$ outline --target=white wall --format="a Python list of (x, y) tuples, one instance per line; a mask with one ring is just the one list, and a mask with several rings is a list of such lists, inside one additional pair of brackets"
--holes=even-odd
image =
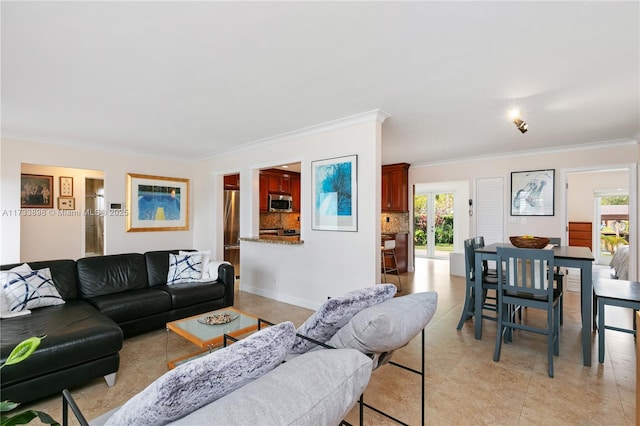
[[(552, 152), (535, 152), (519, 155), (510, 155), (498, 158), (472, 159), (428, 165), (414, 165), (409, 169), (410, 181), (415, 184), (445, 182), (455, 180), (465, 180), (469, 182), (470, 198), (475, 199), (473, 184), (475, 178), (494, 177), (502, 177), (505, 183), (504, 204), (505, 232), (504, 239), (507, 240), (509, 235), (565, 235), (565, 190), (561, 186), (566, 171), (593, 168), (609, 168), (613, 169), (631, 166), (632, 170), (629, 176), (629, 189), (637, 180), (637, 166), (640, 161), (640, 151), (638, 143), (633, 140), (624, 142), (594, 145), (571, 150), (559, 150)], [(525, 223), (510, 222), (510, 190), (511, 172), (555, 168), (555, 216), (525, 217)], [(638, 211), (639, 198), (637, 194), (630, 194), (636, 203), (629, 208)], [(469, 231), (472, 236), (475, 231), (470, 217)], [(637, 246), (634, 257), (637, 265), (640, 261)], [(636, 241), (638, 225), (636, 222), (635, 227)]]
[[(608, 171), (604, 172), (579, 172), (568, 174), (568, 182), (570, 190), (568, 192), (568, 221), (585, 221), (589, 222), (593, 221), (595, 207), (594, 202), (595, 198), (594, 191), (599, 190), (614, 190), (618, 188), (629, 190), (629, 173), (626, 171)], [(598, 228), (598, 224), (594, 224), (594, 230)]]
[[(240, 172), (240, 237), (258, 236), (259, 228), (259, 169), (290, 162), (301, 162), (301, 238), (305, 243), (297, 246), (258, 243), (241, 241), (240, 289), (296, 305), (315, 309), (330, 296), (336, 296), (357, 288), (373, 285), (379, 281), (380, 258), (379, 253), (380, 230), (379, 219), (381, 164), (381, 117), (376, 113), (316, 127), (311, 131), (304, 131), (238, 152), (205, 160), (197, 164), (196, 181), (205, 183), (197, 189), (195, 209), (198, 213), (195, 229), (195, 247), (203, 249), (212, 249), (219, 257), (222, 252), (222, 175)], [(311, 230), (311, 161), (357, 154), (358, 172), (358, 232), (336, 232)]]
[[(85, 178), (89, 177), (103, 179), (102, 171), (28, 164), (22, 164), (21, 169), (22, 173), (53, 176), (53, 191), (51, 195), (53, 199), (53, 209), (23, 209), (20, 221), (20, 261), (24, 262), (57, 258), (62, 259), (76, 259), (83, 256), (85, 249), (84, 233), (85, 225)], [(59, 176), (73, 177), (73, 196), (75, 200), (75, 210), (57, 210), (57, 203), (60, 193)]]
[[(105, 185), (105, 198), (107, 203), (125, 203), (126, 183), (126, 173), (134, 173), (191, 179), (192, 163), (124, 153), (10, 140), (3, 139), (0, 144), (0, 263), (5, 264), (33, 260), (68, 258), (76, 259), (84, 256), (83, 237), (67, 231), (63, 237), (58, 226), (38, 226), (42, 241), (36, 253), (24, 253), (25, 259), (21, 254), (21, 216), (13, 212), (20, 212), (20, 177), (22, 165), (26, 164), (43, 166), (42, 170), (50, 170), (50, 166), (71, 169), (86, 169), (103, 173)], [(148, 232), (125, 232), (125, 216), (106, 216), (105, 221), (105, 254), (109, 254), (179, 248), (190, 248), (193, 244), (193, 230), (183, 231)], [(58, 182), (54, 180), (54, 194), (59, 194)], [(191, 193), (197, 184), (191, 181)], [(76, 229), (77, 223), (69, 223)], [(29, 170), (38, 170), (37, 166)], [(74, 186), (78, 182), (74, 178)], [(70, 241), (61, 241), (65, 238)]]

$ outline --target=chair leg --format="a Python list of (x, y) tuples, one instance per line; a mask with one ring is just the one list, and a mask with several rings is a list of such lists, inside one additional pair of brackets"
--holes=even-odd
[(554, 338), (555, 333), (554, 332), (555, 323), (554, 316), (554, 307), (549, 307), (547, 314), (547, 334), (548, 368), (548, 373), (549, 377), (553, 378), (554, 376), (553, 366), (554, 348), (555, 343)]
[(503, 316), (506, 312), (507, 316), (509, 314), (504, 309), (509, 309), (500, 302), (498, 302), (497, 328), (496, 345), (495, 344), (494, 359), (493, 357), (494, 362), (499, 362), (500, 358), (501, 349), (504, 329), (503, 322)]
[(395, 255), (395, 250), (392, 250), (394, 265), (395, 271), (397, 275), (398, 281), (398, 291), (402, 291), (402, 287), (401, 282), (400, 273), (398, 269), (397, 262), (396, 253)]
[(461, 316), (456, 330), (461, 330), (464, 324), (467, 320), (473, 316), (474, 303), (474, 299), (473, 294), (474, 290), (467, 284), (466, 289), (465, 301)]
[(386, 284), (387, 280), (386, 271), (386, 267), (384, 251), (381, 251), (381, 258), (383, 271), (384, 281)]
[(598, 355), (599, 363), (604, 363), (605, 347), (605, 308), (604, 301), (601, 297), (598, 301), (598, 319), (597, 317), (598, 325)]

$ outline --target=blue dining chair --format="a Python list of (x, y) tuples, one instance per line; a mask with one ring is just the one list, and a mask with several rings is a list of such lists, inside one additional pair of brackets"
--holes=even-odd
[[(466, 284), (465, 301), (457, 329), (461, 330), (465, 321), (474, 316), (475, 308), (475, 295), (474, 282), (476, 274), (475, 267), (475, 249), (484, 246), (484, 240), (481, 236), (464, 240), (465, 258), (465, 270)], [(488, 290), (497, 291), (497, 276), (489, 274), (484, 267), (481, 273), (483, 293), (483, 310), (489, 310), (497, 313), (496, 297), (488, 295)], [(481, 318), (493, 320), (497, 320), (497, 315), (493, 316), (483, 314)]]
[[(514, 329), (547, 335), (548, 369), (549, 377), (554, 377), (553, 364), (553, 357), (559, 355), (559, 321), (560, 317), (559, 302), (561, 291), (554, 287), (554, 254), (552, 250), (497, 247), (498, 265), (504, 264), (504, 268), (498, 268), (498, 329), (494, 357), (495, 362), (499, 362), (503, 339), (506, 343), (512, 341), (512, 334)], [(546, 324), (545, 328), (532, 326), (516, 320), (512, 314), (516, 306), (540, 309), (546, 312)]]
[[(556, 286), (562, 294), (559, 301), (560, 307), (560, 325), (564, 324), (563, 323), (563, 285), (565, 273), (560, 269), (557, 265), (554, 270), (554, 281)], [(557, 246), (561, 246), (561, 237), (549, 237), (549, 243)]]

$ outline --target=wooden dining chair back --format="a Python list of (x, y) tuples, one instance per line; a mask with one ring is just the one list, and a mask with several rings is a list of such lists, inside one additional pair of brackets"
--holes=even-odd
[[(559, 297), (561, 292), (553, 286), (554, 254), (552, 250), (497, 247), (498, 265), (504, 264), (503, 268), (498, 268), (498, 329), (494, 357), (494, 361), (499, 361), (503, 341), (511, 341), (511, 336), (514, 329), (547, 335), (548, 368), (548, 375), (553, 378), (553, 357), (559, 355)], [(527, 324), (517, 321), (513, 313), (516, 306), (540, 309), (546, 313), (546, 319), (544, 327)]]
[[(475, 249), (484, 246), (484, 240), (481, 236), (464, 240), (465, 260), (465, 273), (466, 285), (465, 300), (461, 317), (458, 324), (457, 329), (461, 330), (465, 321), (474, 316), (475, 298), (475, 291), (474, 286), (476, 274), (475, 267)], [(486, 310), (496, 312), (494, 316), (482, 314), (482, 318), (493, 320), (497, 319), (497, 298), (488, 294), (488, 290), (497, 291), (497, 276), (493, 276), (485, 273), (485, 267), (483, 271), (479, 274), (482, 278), (483, 298), (483, 311)]]

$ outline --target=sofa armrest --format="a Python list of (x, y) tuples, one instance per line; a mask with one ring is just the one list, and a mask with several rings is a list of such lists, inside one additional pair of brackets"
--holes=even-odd
[(218, 267), (218, 276), (217, 281), (225, 285), (225, 289), (224, 302), (225, 306), (233, 306), (234, 302), (235, 282), (235, 275), (234, 268), (231, 264), (227, 263), (221, 263)]

